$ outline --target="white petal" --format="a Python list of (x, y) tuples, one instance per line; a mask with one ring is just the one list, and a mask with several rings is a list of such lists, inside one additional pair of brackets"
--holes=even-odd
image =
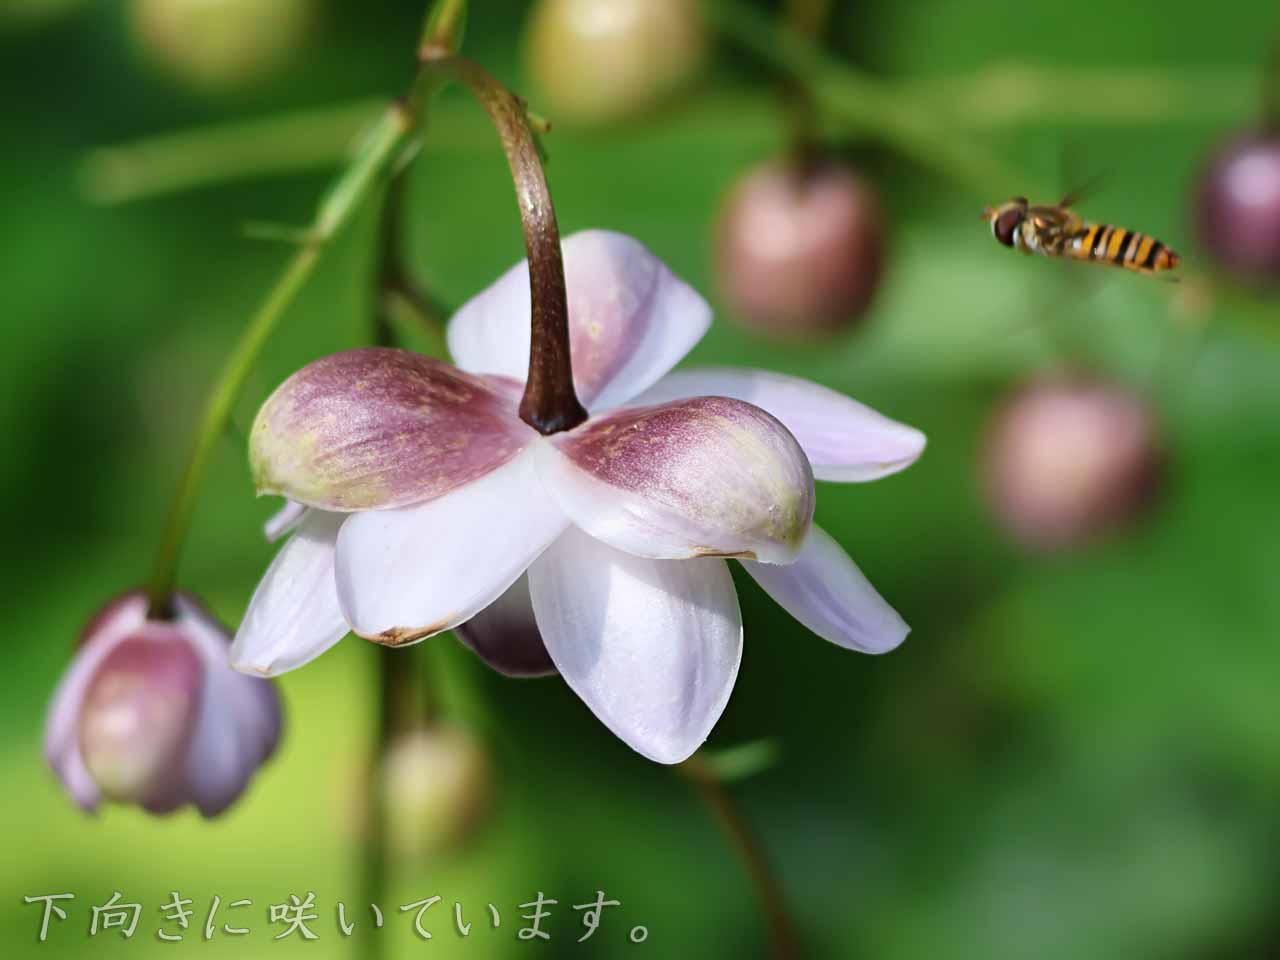
[(469, 620), (457, 627), (455, 632), (460, 640), (496, 671), (507, 676), (524, 678), (546, 676), (556, 672), (542, 641), (532, 609), (527, 575), (522, 575), (500, 597)]
[[(572, 361), (578, 397), (589, 409), (601, 410), (623, 403), (653, 384), (685, 356), (710, 327), (711, 311), (705, 301), (635, 239), (613, 232), (594, 230), (569, 235), (562, 243), (568, 301)], [(523, 382), (528, 373), (530, 329), (530, 285), (527, 262), (520, 262), (486, 290), (461, 307), (449, 324), (447, 344), (458, 366), (471, 372), (504, 375)]]
[(462, 623), (496, 600), (567, 526), (567, 520), (543, 490), (535, 473), (532, 450), (526, 450), (507, 464), (436, 499), (414, 507), (353, 514), (343, 526), (337, 542), (336, 576), (339, 601), (352, 629), (362, 636), (393, 647), (414, 642)]
[(909, 628), (895, 610), (882, 598), (839, 544), (816, 525), (811, 528), (796, 562), (785, 567), (743, 560), (743, 566), (774, 600), (797, 620), (819, 636), (840, 646), (873, 654), (884, 653), (897, 647), (909, 633)]
[(103, 660), (119, 642), (144, 624), (148, 600), (142, 591), (134, 591), (115, 599), (100, 611), (86, 628), (82, 643), (75, 652), (53, 695), (47, 712), (44, 753), (47, 762), (83, 809), (94, 811), (101, 801), (100, 791), (84, 764), (80, 749), (78, 724), (85, 691)]
[(286, 534), (297, 528), (302, 521), (308, 508), (304, 504), (291, 500), (286, 499), (284, 506), (269, 518), (264, 525), (264, 536), (269, 543), (274, 543)]
[[(221, 625), (196, 603), (181, 594), (174, 599), (178, 617), (204, 661), (205, 685), (186, 764), (186, 780), (189, 798), (206, 818), (220, 814), (241, 795), (252, 776), (275, 749), (281, 730), (280, 706), (274, 685), (265, 678), (241, 675), (230, 668), (228, 638)], [(290, 545), (307, 532), (321, 512), (313, 511), (303, 529), (290, 541)]]
[(670, 373), (634, 402), (638, 404), (661, 403), (694, 396), (724, 396), (746, 401), (768, 411), (789, 429), (808, 456), (816, 480), (846, 482), (871, 481), (899, 471), (913, 463), (922, 453), (927, 439), (920, 431), (890, 419), (840, 393), (802, 379), (764, 371), (727, 368), (700, 368)]
[(313, 509), (274, 559), (254, 593), (231, 648), (231, 664), (241, 672), (263, 676), (275, 676), (305, 664), (333, 646), (350, 631), (339, 606), (334, 576), (335, 542), (345, 515)]
[(569, 530), (530, 569), (530, 588), (537, 622), (551, 657), (567, 683), (610, 730), (641, 754), (660, 763), (677, 763), (687, 758), (701, 745), (722, 713), (736, 678), (742, 651), (741, 619), (734, 587), (725, 561), (713, 558), (682, 561), (644, 559), (617, 551), (577, 530)]

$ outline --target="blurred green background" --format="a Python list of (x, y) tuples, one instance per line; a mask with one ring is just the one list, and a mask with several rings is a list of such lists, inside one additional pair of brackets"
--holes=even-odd
[[(690, 360), (771, 367), (827, 383), (927, 432), (930, 448), (910, 471), (873, 485), (821, 487), (817, 514), (914, 628), (903, 648), (881, 659), (848, 654), (809, 635), (741, 577), (747, 647), (738, 686), (710, 746), (776, 737), (779, 763), (733, 788), (775, 862), (812, 957), (1218, 958), (1271, 956), (1280, 928), (1280, 720), (1276, 708), (1280, 614), (1279, 312), (1263, 298), (1226, 292), (1192, 320), (1171, 306), (1176, 289), (1116, 272), (1081, 286), (997, 247), (975, 216), (983, 204), (1060, 184), (1064, 145), (1109, 179), (1085, 212), (1158, 235), (1202, 266), (1189, 223), (1191, 183), (1209, 146), (1256, 121), (1265, 50), (1278, 25), (1272, 2), (1063, 3), (837, 2), (826, 42), (831, 52), (913, 96), (1024, 178), (981, 197), (856, 132), (844, 144), (882, 192), (891, 222), (887, 277), (864, 329), (817, 346), (779, 346), (742, 332), (720, 307), (711, 268), (711, 226), (728, 183), (784, 145), (787, 129), (769, 72), (725, 42), (680, 104), (608, 130), (554, 129), (548, 171), (564, 232), (601, 226), (633, 233), (718, 305), (717, 323)], [(4, 633), (9, 661), (0, 684), (3, 857), (0, 938), (5, 956), (108, 956), (201, 950), (204, 956), (350, 955), (376, 936), (387, 954), (726, 957), (765, 955), (764, 917), (728, 846), (685, 782), (618, 743), (560, 681), (505, 681), (442, 636), (423, 654), (453, 715), (487, 737), (498, 777), (496, 811), (469, 846), (397, 873), (377, 932), (362, 897), (356, 808), (373, 712), (375, 653), (354, 638), (281, 682), (288, 728), (280, 751), (228, 815), (208, 824), (189, 812), (158, 820), (121, 807), (82, 817), (40, 760), (43, 711), (82, 622), (103, 600), (143, 578), (206, 386), (290, 250), (242, 236), (245, 221), (307, 222), (354, 116), (405, 88), (422, 2), (316, 0), (307, 38), (281, 70), (234, 91), (194, 90), (138, 49), (124, 3), (7, 1), (0, 12), (3, 351), (0, 358), (0, 484), (6, 515)], [(1029, 556), (1006, 542), (986, 512), (975, 471), (986, 419), (1014, 383), (1058, 360), (1050, 325), (1084, 340), (1093, 369), (1150, 392), (1172, 453), (1165, 495), (1148, 521), (1107, 543), (1055, 558)], [(412, 262), (432, 291), (456, 306), (524, 254), (503, 159), (479, 110), (454, 89), (440, 99), (412, 181)], [(354, 101), (358, 106), (289, 141), (282, 174), (246, 176), (122, 204), (93, 202), (84, 163), (90, 149), (165, 132)], [(267, 348), (235, 418), (241, 432), (268, 390), (305, 361), (366, 339), (373, 217), (363, 216), (341, 236)], [(207, 477), (180, 579), (234, 624), (271, 555), (259, 527), (274, 505), (253, 500), (241, 437), (229, 436)], [(474, 3), (465, 49), (543, 109), (520, 57), (526, 2)], [(319, 941), (271, 943), (266, 907), (312, 889), (317, 896)], [(116, 889), (145, 907), (135, 938), (88, 937), (89, 913)], [(246, 938), (199, 935), (212, 895), (253, 899)], [(550, 946), (517, 941), (517, 907), (541, 890), (554, 899)], [(185, 944), (161, 944), (155, 932), (171, 889), (196, 901)], [(41, 909), (23, 896), (74, 892), (69, 919), (36, 944)], [(621, 901), (584, 945), (573, 910), (600, 890)], [(396, 906), (438, 894), (425, 945)], [(476, 928), (459, 940), (448, 912), (456, 899)], [(336, 929), (337, 900), (360, 923), (349, 940)], [(1127, 69), (1152, 80), (1140, 90), (1106, 77)], [(488, 929), (488, 902), (502, 909), (503, 927)], [(634, 924), (648, 926), (647, 944), (626, 942)]]

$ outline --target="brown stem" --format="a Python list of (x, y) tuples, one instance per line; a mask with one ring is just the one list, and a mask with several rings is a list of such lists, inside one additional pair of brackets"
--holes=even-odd
[[(388, 838), (384, 795), (386, 759), (395, 738), (426, 723), (430, 716), (430, 704), (421, 673), (422, 665), (416, 650), (403, 651), (370, 644), (376, 661), (375, 722), (368, 766), (367, 807), (365, 811), (363, 875), (364, 899), (371, 903), (382, 901), (386, 892), (388, 867), (387, 860)], [(361, 939), (359, 955), (366, 960), (378, 960), (384, 953), (381, 937), (372, 936)]]
[(531, 296), (531, 344), (528, 376), (520, 407), (520, 418), (544, 435), (568, 430), (586, 420), (587, 414), (575, 394), (571, 364), (567, 299), (558, 225), (535, 140), (522, 102), (479, 65), (462, 57), (437, 55), (431, 47), (423, 50), (422, 67), (462, 82), (484, 107), (500, 137), (516, 191), (529, 265)]
[(761, 845), (731, 795), (710, 765), (699, 753), (678, 765), (677, 769), (693, 785), (735, 849), (768, 917), (772, 959), (777, 960), (794, 960), (800, 956), (800, 948), (781, 885)]
[(1272, 132), (1280, 128), (1280, 33), (1276, 33), (1271, 39), (1263, 67), (1262, 106), (1262, 126)]

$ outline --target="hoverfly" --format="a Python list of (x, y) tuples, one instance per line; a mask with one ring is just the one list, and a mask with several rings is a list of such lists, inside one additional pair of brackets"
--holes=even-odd
[(1179, 255), (1161, 242), (1148, 235), (1105, 224), (1089, 223), (1070, 209), (1076, 197), (1069, 195), (1056, 205), (1029, 205), (1027, 198), (1016, 197), (994, 208), (986, 207), (981, 217), (985, 221), (990, 221), (994, 237), (1002, 244), (1031, 254), (1105, 263), (1143, 274), (1153, 274), (1175, 269), (1181, 261)]

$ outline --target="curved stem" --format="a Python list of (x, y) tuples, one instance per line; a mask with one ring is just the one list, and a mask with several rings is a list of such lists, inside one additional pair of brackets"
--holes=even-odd
[(373, 339), (378, 345), (392, 346), (398, 330), (408, 328), (426, 341), (425, 354), (440, 358), (448, 356), (444, 329), (449, 310), (414, 278), (405, 249), (404, 209), (406, 204), (408, 166), (403, 166), (390, 179), (382, 202), (378, 228), (378, 257), (373, 286)]
[(748, 875), (768, 919), (771, 948), (770, 954), (773, 960), (791, 960), (800, 956), (800, 947), (781, 884), (773, 870), (761, 845), (733, 798), (712, 767), (699, 752), (675, 768), (696, 788), (699, 795), (728, 838)]
[(529, 371), (519, 413), (523, 420), (544, 435), (567, 430), (585, 421), (588, 415), (576, 396), (572, 375), (566, 291), (558, 225), (535, 140), (522, 102), (478, 64), (458, 56), (433, 56), (428, 49), (423, 68), (462, 82), (486, 110), (501, 140), (516, 191), (529, 266), (532, 311)]
[[(323, 249), (358, 208), (371, 188), (391, 166), (416, 121), (417, 110), (431, 90), (429, 71), (419, 70), (406, 99), (392, 103), (362, 141), (354, 158), (320, 203), (305, 240), (250, 321), (209, 394), (190, 455), (166, 520), (147, 587), (149, 617), (168, 618), (172, 615), (170, 600), (182, 543), (189, 527), (198, 488), (218, 437), (225, 431), (234, 404), (260, 351), (287, 308), (313, 270)], [(432, 5), (427, 21), (427, 36), (442, 42), (457, 41), (466, 7), (465, 0), (442, 0)]]
[(1262, 110), (1262, 125), (1272, 131), (1280, 129), (1280, 33), (1275, 33), (1269, 44), (1263, 67)]
[(314, 267), (324, 247), (347, 221), (372, 186), (388, 166), (415, 121), (402, 104), (393, 104), (369, 133), (357, 158), (338, 180), (319, 207), (304, 244), (294, 256), (248, 324), (211, 391), (198, 428), (194, 444), (171, 507), (148, 583), (149, 614), (160, 619), (170, 616), (169, 602), (182, 542), (189, 527), (198, 488), (216, 441), (226, 428), (234, 403), (261, 349)]
[(866, 131), (897, 150), (985, 197), (1005, 196), (1014, 191), (1045, 196), (1033, 189), (993, 152), (951, 130), (921, 104), (884, 83), (825, 55), (809, 41), (791, 31), (779, 31), (767, 16), (740, 0), (703, 0), (707, 15), (722, 33), (782, 73), (805, 83), (818, 107), (848, 127)]

